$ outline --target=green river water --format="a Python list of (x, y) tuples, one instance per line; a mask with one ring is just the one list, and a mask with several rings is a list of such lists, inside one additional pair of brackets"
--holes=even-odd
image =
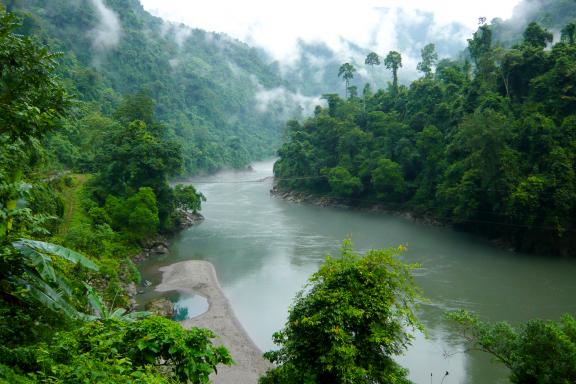
[[(423, 264), (414, 278), (430, 302), (421, 307), (418, 314), (428, 332), (428, 339), (418, 333), (409, 351), (397, 360), (410, 370), (410, 377), (415, 383), (429, 384), (440, 384), (445, 372), (449, 372), (443, 384), (468, 383), (482, 384), (506, 382), (506, 370), (481, 353), (464, 353), (443, 317), (447, 310), (462, 308), (476, 312), (484, 319), (516, 322), (534, 318), (558, 319), (563, 313), (576, 314), (576, 261), (519, 254), (501, 250), (484, 240), (446, 228), (426, 225), (392, 215), (287, 202), (270, 196), (272, 168), (272, 161), (254, 163), (252, 172), (222, 172), (213, 176), (190, 180), (208, 198), (202, 212), (206, 219), (202, 224), (184, 231), (172, 240), (169, 255), (154, 258), (140, 265), (144, 277), (155, 283), (160, 279), (158, 267), (182, 260), (197, 259), (209, 261), (215, 265), (219, 280), (238, 318), (257, 345), (264, 351), (273, 348), (271, 334), (283, 326), (291, 300), (327, 254), (336, 254), (343, 238), (351, 236), (356, 249), (384, 248), (404, 244), (409, 248), (404, 261)], [(207, 309), (202, 298), (175, 294), (171, 295), (180, 309), (190, 314)], [(140, 300), (153, 296), (153, 292), (146, 292)]]

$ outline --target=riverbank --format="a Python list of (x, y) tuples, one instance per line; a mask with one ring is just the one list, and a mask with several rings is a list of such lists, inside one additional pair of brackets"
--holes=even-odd
[(228, 300), (225, 296), (219, 284), (215, 270), (212, 264), (206, 261), (193, 260), (176, 263), (159, 269), (162, 273), (162, 282), (155, 289), (160, 292), (176, 291), (204, 295), (209, 303), (209, 310), (201, 315), (192, 319), (180, 322), (185, 328), (198, 327), (209, 328), (219, 337), (213, 342), (226, 346), (236, 363), (232, 367), (218, 366), (218, 373), (211, 376), (211, 382), (215, 384), (253, 384), (258, 382), (258, 378), (271, 366), (262, 356), (262, 353), (250, 338), (236, 317)]
[(297, 203), (303, 203), (315, 205), (322, 207), (329, 207), (347, 209), (351, 209), (368, 212), (380, 212), (400, 217), (420, 223), (437, 226), (446, 226), (446, 224), (434, 218), (423, 215), (419, 215), (411, 211), (395, 209), (391, 209), (380, 203), (374, 203), (367, 201), (356, 201), (351, 199), (337, 198), (323, 195), (319, 195), (309, 192), (281, 189), (276, 183), (270, 191), (271, 196), (287, 201)]
[[(310, 204), (322, 207), (329, 207), (354, 210), (368, 212), (379, 212), (409, 220), (416, 223), (441, 227), (449, 227), (454, 228), (451, 224), (439, 220), (435, 218), (419, 214), (409, 210), (391, 209), (379, 203), (361, 202), (327, 196), (319, 195), (309, 192), (290, 190), (279, 188), (276, 183), (270, 191), (270, 195), (276, 198), (295, 203), (300, 203)], [(478, 234), (499, 249), (509, 252), (521, 252), (510, 240), (501, 237), (495, 238), (486, 237)]]

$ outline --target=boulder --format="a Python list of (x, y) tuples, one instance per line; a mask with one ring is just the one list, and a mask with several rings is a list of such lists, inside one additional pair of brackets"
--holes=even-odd
[(174, 315), (174, 307), (173, 303), (169, 300), (165, 298), (159, 298), (151, 301), (146, 304), (145, 309), (150, 312), (156, 315), (161, 316), (168, 318), (172, 318)]

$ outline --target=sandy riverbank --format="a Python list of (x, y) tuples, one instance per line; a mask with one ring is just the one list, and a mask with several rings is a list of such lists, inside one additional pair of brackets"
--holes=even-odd
[(194, 260), (174, 264), (161, 268), (162, 276), (162, 283), (155, 288), (161, 292), (174, 291), (198, 293), (206, 297), (209, 303), (209, 311), (191, 320), (185, 320), (181, 322), (184, 327), (202, 327), (210, 329), (219, 336), (215, 343), (224, 345), (230, 352), (236, 364), (232, 367), (218, 366), (218, 375), (211, 375), (211, 382), (217, 384), (253, 384), (258, 382), (258, 378), (271, 366), (262, 356), (262, 353), (250, 338), (237, 319), (219, 284), (214, 267), (210, 262)]

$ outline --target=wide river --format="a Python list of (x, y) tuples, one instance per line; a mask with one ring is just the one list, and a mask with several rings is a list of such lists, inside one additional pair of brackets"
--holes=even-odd
[[(446, 228), (426, 225), (392, 215), (291, 203), (270, 196), (273, 161), (254, 163), (252, 171), (228, 172), (190, 180), (207, 198), (202, 211), (206, 219), (201, 225), (186, 230), (173, 239), (169, 255), (150, 260), (141, 266), (144, 276), (154, 282), (158, 281), (157, 267), (178, 261), (193, 259), (207, 260), (214, 264), (221, 284), (239, 319), (256, 344), (264, 351), (274, 348), (270, 335), (283, 327), (292, 298), (328, 254), (337, 254), (342, 240), (350, 235), (357, 250), (406, 245), (405, 261), (421, 263), (423, 267), (416, 273), (415, 280), (429, 300), (417, 313), (427, 330), (428, 337), (418, 334), (409, 350), (397, 360), (410, 370), (410, 378), (415, 382), (440, 384), (446, 371), (450, 374), (444, 378), (444, 384), (465, 383), (481, 384), (506, 382), (507, 371), (482, 353), (465, 353), (442, 315), (447, 311), (462, 308), (473, 311), (486, 320), (506, 320), (514, 323), (533, 318), (557, 319), (564, 313), (576, 314), (576, 261), (508, 253), (482, 239)], [(203, 305), (190, 297), (179, 297), (180, 305)]]

